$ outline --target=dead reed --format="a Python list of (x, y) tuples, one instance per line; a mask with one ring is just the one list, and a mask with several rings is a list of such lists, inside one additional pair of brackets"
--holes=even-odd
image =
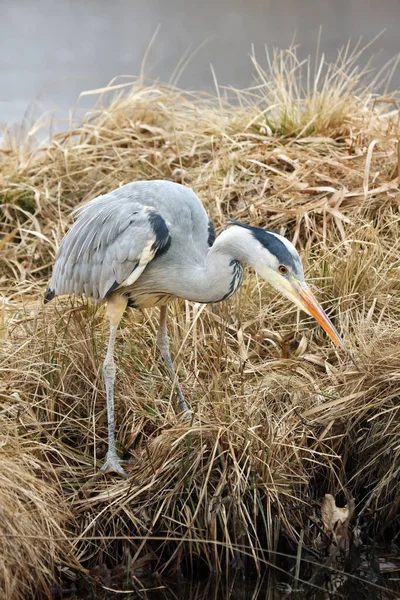
[[(272, 560), (283, 531), (295, 548), (301, 530), (308, 548), (321, 548), (320, 502), (326, 492), (343, 499), (353, 496), (362, 533), (379, 537), (398, 531), (398, 479), (400, 464), (400, 353), (399, 118), (395, 97), (378, 97), (355, 73), (357, 55), (343, 54), (336, 65), (318, 64), (307, 88), (300, 83), (311, 66), (299, 62), (293, 49), (274, 55), (266, 72), (257, 63), (258, 83), (253, 89), (237, 93), (237, 103), (157, 85), (113, 84), (101, 92), (93, 112), (42, 147), (13, 140), (5, 132), (0, 153), (0, 283), (1, 303), (0, 396), (0, 529), (0, 590), (6, 598), (26, 598), (35, 580), (45, 592), (59, 570), (107, 568), (111, 574), (122, 568), (132, 580), (150, 561), (158, 570), (199, 566), (219, 570), (249, 558), (257, 569)], [(126, 481), (110, 478), (89, 482), (106, 450), (105, 399), (101, 371), (107, 332), (103, 308), (65, 298), (43, 308), (42, 297), (58, 245), (69, 224), (71, 210), (81, 202), (135, 179), (171, 178), (195, 189), (220, 229), (228, 216), (274, 229), (293, 239), (303, 255), (308, 278), (341, 330), (358, 366), (334, 349), (321, 330), (249, 273), (240, 293), (227, 304), (206, 307), (177, 301), (170, 309), (172, 350), (184, 390), (196, 416), (189, 426), (174, 415), (172, 387), (159, 364), (153, 343), (157, 312), (130, 311), (121, 326), (116, 352), (119, 372), (116, 393), (118, 436), (123, 454), (132, 458), (131, 477)]]

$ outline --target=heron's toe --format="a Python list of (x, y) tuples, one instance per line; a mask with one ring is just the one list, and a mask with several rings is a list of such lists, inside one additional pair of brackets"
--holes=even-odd
[(117, 456), (111, 455), (113, 456), (107, 456), (106, 461), (99, 471), (104, 474), (114, 473), (124, 478), (128, 478), (128, 474), (125, 470), (122, 465), (123, 461), (121, 461)]

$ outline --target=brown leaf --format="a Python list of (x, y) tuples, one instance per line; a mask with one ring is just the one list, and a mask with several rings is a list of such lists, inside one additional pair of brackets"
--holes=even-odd
[(354, 512), (354, 500), (352, 499), (342, 508), (337, 507), (334, 497), (330, 494), (326, 494), (321, 508), (321, 514), (323, 523), (326, 531), (332, 535), (332, 538), (329, 550), (330, 554), (335, 553), (337, 548), (341, 549), (348, 552), (350, 544), (350, 540), (348, 526)]
[(337, 507), (334, 497), (330, 494), (325, 494), (324, 500), (322, 504), (321, 511), (322, 520), (326, 531), (334, 533), (339, 525), (347, 526), (354, 512), (354, 508), (346, 504), (344, 508)]

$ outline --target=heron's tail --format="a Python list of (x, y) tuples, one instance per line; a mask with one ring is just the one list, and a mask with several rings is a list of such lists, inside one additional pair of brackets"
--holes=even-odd
[(55, 292), (48, 287), (45, 294), (44, 299), (44, 304), (48, 303), (49, 302), (56, 296)]

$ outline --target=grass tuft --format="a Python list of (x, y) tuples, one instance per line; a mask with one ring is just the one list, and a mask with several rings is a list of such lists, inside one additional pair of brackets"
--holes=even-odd
[(17, 397), (13, 404), (2, 410), (1, 443), (0, 451), (0, 507), (0, 591), (1, 597), (9, 599), (34, 597), (38, 592), (50, 598), (55, 578), (59, 575), (61, 567), (73, 561), (71, 544), (68, 538), (68, 528), (72, 520), (71, 508), (62, 496), (60, 486), (48, 462), (41, 461), (40, 454), (49, 454), (49, 448), (42, 449), (39, 444), (34, 444), (24, 433), (22, 425), (4, 432), (4, 415), (17, 416), (19, 409)]

